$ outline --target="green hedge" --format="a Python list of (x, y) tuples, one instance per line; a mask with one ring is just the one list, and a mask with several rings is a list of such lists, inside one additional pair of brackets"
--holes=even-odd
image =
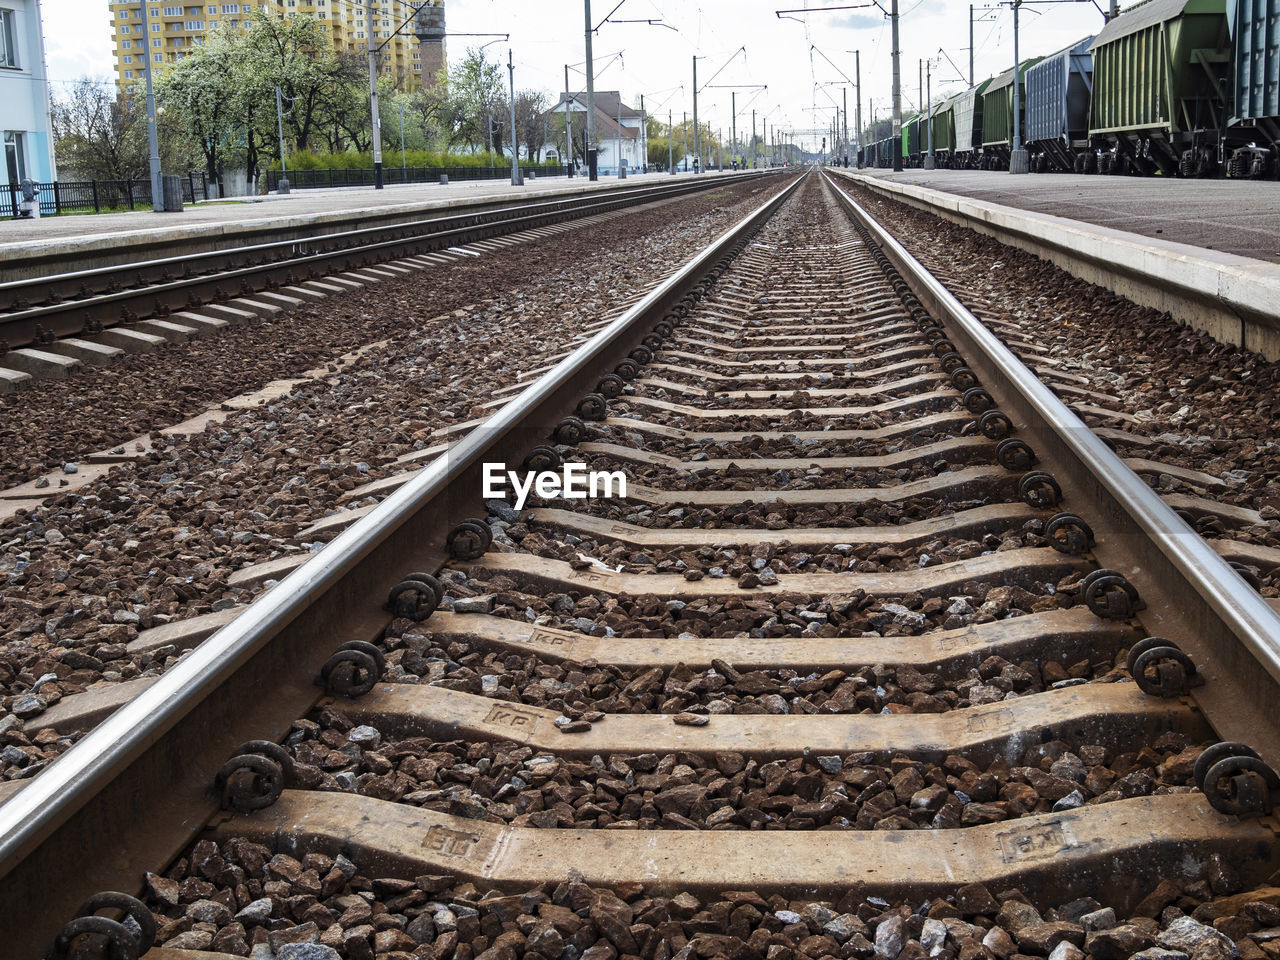
[[(317, 153), (310, 151), (300, 151), (287, 156), (287, 168), (293, 170), (332, 169), (336, 170), (373, 169), (373, 153), (348, 150), (334, 153)], [(491, 161), (489, 153), (478, 153), (460, 154), (422, 150), (408, 150), (405, 154), (405, 162), (408, 167), (477, 167), (502, 166), (510, 163), (510, 157), (494, 153)], [(401, 158), (399, 149), (383, 149), (383, 166), (401, 166)], [(271, 169), (281, 169), (278, 160), (271, 164)]]

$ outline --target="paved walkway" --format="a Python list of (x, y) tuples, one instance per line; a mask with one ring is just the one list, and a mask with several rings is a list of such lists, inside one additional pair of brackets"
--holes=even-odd
[(1147, 236), (1274, 262), (1280, 261), (1280, 181), (1195, 180), (1064, 174), (1032, 174), (1016, 176), (1001, 172), (937, 170), (910, 170), (897, 173), (885, 170), (863, 170), (865, 174), (1022, 209), (1059, 216)]

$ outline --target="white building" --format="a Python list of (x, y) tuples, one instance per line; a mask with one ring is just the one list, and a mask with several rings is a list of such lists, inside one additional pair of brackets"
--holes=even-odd
[[(595, 132), (597, 144), (597, 170), (600, 175), (616, 175), (621, 158), (630, 173), (639, 170), (645, 162), (644, 118), (640, 111), (621, 102), (620, 91), (596, 91), (595, 95)], [(559, 101), (544, 114), (548, 127), (548, 142), (544, 148), (542, 160), (548, 156), (563, 157), (565, 150), (565, 122), (566, 100), (562, 91)], [(568, 108), (574, 139), (575, 160), (585, 166), (580, 145), (586, 112), (586, 92), (569, 92)]]
[(56, 179), (48, 89), (45, 65), (39, 0), (0, 0), (0, 131), (3, 137), (6, 183), (15, 184), (26, 178), (41, 182), (50, 182)]

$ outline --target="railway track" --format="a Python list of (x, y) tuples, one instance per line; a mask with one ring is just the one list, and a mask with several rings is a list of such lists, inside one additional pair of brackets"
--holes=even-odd
[[(253, 315), (252, 296), (266, 292), (268, 303), (316, 299), (314, 284), (348, 273), (407, 258), (428, 256), (466, 245), (579, 220), (702, 191), (724, 183), (711, 177), (696, 181), (525, 202), (440, 216), (400, 217), (354, 228), (181, 253), (135, 262), (113, 264), (0, 281), (0, 341), (9, 349), (53, 344), (58, 339), (84, 334), (92, 336), (116, 326), (177, 316), (179, 325), (189, 313), (213, 304)], [(196, 323), (189, 336), (200, 332)]]
[[(327, 524), (335, 539), (0, 807), (1, 915), (41, 918), (15, 934), (13, 949), (37, 956), (92, 892), (146, 888), (160, 934), (80, 919), (62, 939), (95, 926), (135, 949), (156, 943), (241, 954), (260, 942), (282, 957), (303, 941), (349, 956), (585, 957), (998, 956), (1121, 956), (1155, 944), (1224, 950), (1214, 898), (1265, 882), (1280, 861), (1275, 843), (1277, 616), (1120, 458), (837, 187), (815, 174), (794, 181), (629, 311), (531, 383), (424, 468), (377, 482), (378, 507)], [(505, 463), (516, 476), (565, 468), (626, 477), (625, 498), (483, 497), (483, 463)], [(1230, 930), (1240, 940), (1271, 916), (1260, 907)]]

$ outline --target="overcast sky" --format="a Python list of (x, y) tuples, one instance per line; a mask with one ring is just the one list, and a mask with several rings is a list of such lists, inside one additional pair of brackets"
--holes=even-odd
[[(860, 50), (864, 124), (870, 122), (872, 101), (879, 117), (887, 114), (891, 87), (891, 34), (888, 19), (871, 3), (853, 9), (841, 0), (622, 0), (593, 0), (591, 14), (600, 27), (593, 40), (597, 89), (621, 89), (626, 100), (638, 106), (641, 93), (648, 111), (660, 116), (692, 109), (692, 55), (706, 56), (698, 62), (698, 85), (768, 85), (768, 90), (737, 90), (739, 138), (750, 129), (752, 108), (780, 129), (796, 131), (796, 141), (814, 148), (831, 120), (834, 103), (841, 100), (842, 74), (854, 78), (854, 50)], [(566, 62), (574, 89), (583, 89), (584, 13), (582, 0), (446, 0), (449, 33), (509, 32), (517, 87), (562, 90)], [(918, 60), (935, 58), (933, 93), (962, 88), (968, 69), (968, 0), (900, 0), (904, 112), (918, 101)], [(48, 70), (54, 88), (85, 75), (112, 77), (110, 18), (106, 0), (42, 0)], [(1024, 5), (1020, 14), (1020, 52), (1023, 58), (1054, 52), (1098, 31), (1104, 20), (1092, 1)], [(986, 18), (974, 26), (975, 71), (979, 80), (1009, 68), (1013, 61), (1013, 17), (1008, 5), (974, 14)], [(731, 90), (706, 87), (699, 94), (699, 119), (729, 132)], [(448, 53), (454, 57), (491, 38), (455, 36), (447, 40)], [(506, 65), (508, 45), (501, 41), (485, 48), (486, 54)], [(977, 0), (976, 7), (997, 7), (995, 0)], [(850, 117), (854, 117), (855, 95), (848, 91)], [(626, 20), (654, 20), (662, 24), (615, 22)], [(791, 8), (807, 8), (808, 12), (777, 13)]]

